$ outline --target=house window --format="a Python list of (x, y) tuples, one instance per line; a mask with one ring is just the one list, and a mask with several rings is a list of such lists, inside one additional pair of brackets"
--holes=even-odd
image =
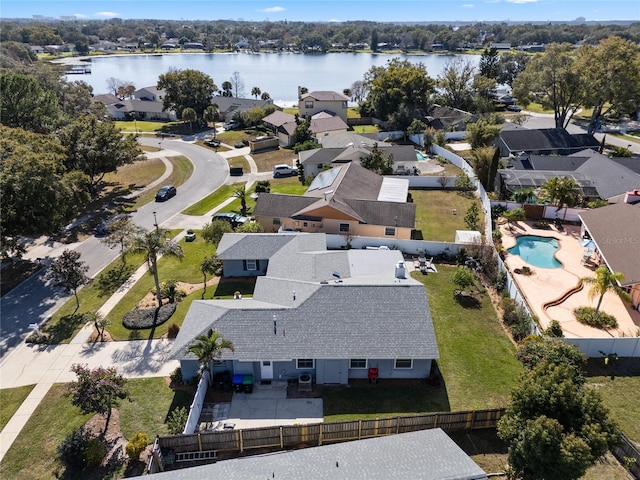
[(347, 108), (348, 104), (347, 106), (347, 101), (343, 101), (342, 104), (342, 108)]
[(312, 359), (297, 359), (296, 364), (296, 368), (299, 369), (313, 369), (314, 367), (314, 360)]
[(311, 109), (314, 108), (314, 102), (312, 101), (305, 101), (305, 108)]
[(280, 219), (281, 218), (275, 217), (273, 219), (273, 224), (276, 225), (280, 225), (281, 222)]
[(393, 227), (385, 227), (385, 236), (395, 236), (396, 234), (396, 229)]
[(349, 232), (349, 224), (345, 223), (340, 223), (339, 226), (339, 231), (342, 232)]
[(308, 222), (303, 222), (303, 227), (307, 227), (308, 226)]
[(247, 260), (246, 263), (246, 270), (253, 271), (257, 270), (257, 260)]
[(365, 359), (350, 359), (350, 369), (366, 369), (367, 367), (367, 360)]
[(397, 369), (412, 369), (412, 359), (396, 359), (395, 361), (394, 368)]

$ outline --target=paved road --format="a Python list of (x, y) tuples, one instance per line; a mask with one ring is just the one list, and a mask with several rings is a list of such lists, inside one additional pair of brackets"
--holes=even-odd
[[(194, 166), (194, 173), (185, 183), (178, 188), (178, 194), (167, 202), (147, 204), (133, 214), (132, 218), (135, 223), (147, 229), (153, 228), (154, 222), (154, 210), (160, 225), (179, 215), (179, 212), (207, 195), (224, 183), (228, 176), (228, 165), (224, 158), (208, 149), (180, 140), (171, 140), (163, 139), (162, 146), (169, 155), (181, 154), (189, 158)], [(29, 325), (35, 323), (41, 324), (69, 298), (65, 293), (44, 280), (44, 269), (0, 299), (0, 358), (19, 343), (29, 331)], [(66, 248), (75, 250), (81, 253), (81, 259), (89, 265), (88, 276), (95, 276), (118, 255), (117, 249), (110, 249), (101, 243), (98, 238), (91, 237), (81, 243), (66, 245), (59, 244), (47, 246), (47, 250), (59, 255)], [(159, 140), (154, 138), (140, 138), (140, 144), (152, 146), (158, 146)]]

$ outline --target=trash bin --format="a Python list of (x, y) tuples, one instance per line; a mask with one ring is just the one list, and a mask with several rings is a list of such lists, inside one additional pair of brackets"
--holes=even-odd
[(251, 394), (253, 391), (253, 375), (244, 375), (243, 382), (243, 389), (244, 393)]
[(235, 392), (239, 393), (242, 392), (243, 384), (243, 378), (244, 376), (240, 374), (234, 374), (232, 378), (232, 384)]

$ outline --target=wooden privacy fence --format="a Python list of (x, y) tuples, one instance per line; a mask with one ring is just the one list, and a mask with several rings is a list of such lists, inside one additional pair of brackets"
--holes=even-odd
[(499, 419), (504, 415), (504, 409), (485, 410), (426, 414), (421, 415), (312, 424), (304, 425), (291, 425), (239, 430), (204, 432), (194, 434), (159, 437), (158, 445), (163, 451), (171, 450), (177, 455), (188, 452), (231, 451), (243, 452), (250, 449), (298, 447), (304, 445), (311, 446), (397, 434), (435, 428), (439, 428), (448, 431), (495, 428)]

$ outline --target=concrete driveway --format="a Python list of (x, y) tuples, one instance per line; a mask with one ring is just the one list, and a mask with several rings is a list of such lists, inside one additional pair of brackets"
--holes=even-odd
[(287, 382), (275, 382), (270, 385), (255, 384), (253, 393), (234, 393), (229, 413), (229, 418), (223, 422), (235, 424), (235, 429), (257, 428), (271, 426), (320, 423), (323, 421), (323, 399), (315, 398), (287, 399)]

